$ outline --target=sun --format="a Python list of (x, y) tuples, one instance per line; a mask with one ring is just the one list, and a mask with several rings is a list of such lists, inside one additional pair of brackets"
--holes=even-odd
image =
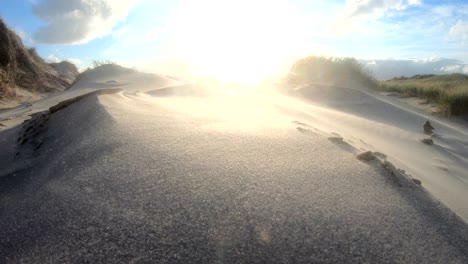
[(181, 5), (178, 15), (177, 40), (174, 42), (182, 56), (191, 63), (194, 73), (201, 76), (212, 77), (224, 82), (234, 82), (242, 84), (251, 85), (278, 73), (285, 63), (302, 54), (304, 49), (300, 46), (306, 41), (302, 40), (304, 25), (298, 12), (286, 1), (225, 1), (204, 0), (200, 1), (188, 1)]

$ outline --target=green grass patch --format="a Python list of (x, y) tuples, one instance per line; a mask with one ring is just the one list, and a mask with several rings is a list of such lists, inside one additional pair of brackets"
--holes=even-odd
[(412, 77), (400, 77), (380, 82), (377, 88), (383, 91), (391, 92), (395, 92), (405, 96), (413, 96), (427, 99), (428, 101), (437, 103), (442, 112), (447, 116), (456, 115), (462, 115), (468, 113), (468, 75), (456, 73), (455, 74), (441, 75), (416, 75)]

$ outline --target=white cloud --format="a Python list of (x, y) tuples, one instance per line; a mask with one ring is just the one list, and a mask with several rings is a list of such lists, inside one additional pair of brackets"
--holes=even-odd
[(456, 6), (450, 5), (441, 5), (439, 6), (435, 6), (432, 8), (432, 12), (439, 17), (442, 18), (453, 16), (454, 12), (457, 10)]
[(74, 58), (67, 58), (65, 59), (61, 58), (54, 54), (50, 54), (46, 59), (46, 62), (51, 63), (58, 63), (62, 61), (68, 61), (72, 63), (76, 66), (80, 65), (82, 61), (80, 59)]
[(52, 63), (57, 63), (61, 61), (58, 57), (53, 54), (50, 54), (46, 59), (47, 62)]
[(28, 45), (30, 45), (32, 43), (32, 39), (29, 33), (18, 28), (15, 28), (15, 33), (20, 37), (22, 41)]
[(346, 0), (344, 7), (342, 7), (341, 11), (334, 21), (331, 30), (332, 33), (338, 36), (353, 33), (357, 33), (363, 36), (376, 39), (381, 37), (389, 32), (401, 31), (400, 29), (407, 20), (401, 20), (397, 23), (386, 24), (384, 18), (404, 15), (408, 13), (408, 8), (412, 6), (418, 6), (422, 5), (422, 1), (418, 0)]
[(468, 65), (465, 65), (461, 71), (462, 73), (467, 74), (468, 74)]
[(446, 65), (448, 66), (444, 66), (440, 68), (441, 71), (450, 72), (461, 72), (461, 70), (462, 70), (464, 66), (462, 65)]
[(422, 0), (410, 0), (408, 1), (409, 5), (422, 5)]
[(81, 64), (81, 60), (76, 58), (69, 58), (65, 59), (65, 60), (70, 62), (74, 64), (76, 66), (77, 66)]
[(345, 15), (347, 17), (365, 16), (376, 17), (380, 17), (384, 15), (386, 11), (393, 10), (402, 10), (406, 9), (410, 6), (416, 6), (422, 4), (420, 0), (346, 0)]
[(372, 72), (376, 78), (382, 80), (402, 76), (412, 76), (418, 74), (436, 74), (459, 73), (468, 73), (468, 65), (459, 60), (443, 58), (427, 58), (425, 59), (391, 59), (369, 60), (361, 60), (362, 63)]
[(35, 15), (48, 24), (40, 28), (35, 34), (34, 38), (38, 43), (55, 44), (82, 44), (111, 33), (114, 26), (120, 21), (124, 20), (133, 4), (132, 0), (69, 0), (65, 1), (61, 0), (45, 0), (32, 5), (32, 10)]
[(466, 21), (458, 20), (456, 24), (450, 28), (449, 34), (453, 37), (459, 39), (464, 40), (462, 41), (468, 40), (468, 21)]

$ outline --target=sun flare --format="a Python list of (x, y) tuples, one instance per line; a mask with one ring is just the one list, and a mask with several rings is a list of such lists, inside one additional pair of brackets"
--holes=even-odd
[(270, 77), (278, 73), (286, 62), (302, 54), (303, 50), (301, 38), (301, 26), (303, 22), (299, 13), (289, 4), (285, 1), (278, 1), (274, 3), (267, 1), (223, 1), (206, 0), (195, 2), (191, 1), (181, 6), (179, 16), (183, 18), (178, 25), (178, 32), (176, 43), (178, 51), (182, 52), (184, 57), (188, 59), (192, 65), (194, 74), (200, 76), (208, 76), (224, 82), (234, 82), (242, 84), (254, 84), (265, 78)]

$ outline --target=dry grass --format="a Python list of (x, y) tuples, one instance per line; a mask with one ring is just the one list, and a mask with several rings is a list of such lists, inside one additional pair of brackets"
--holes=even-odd
[(286, 81), (291, 85), (299, 85), (313, 83), (324, 83), (336, 85), (346, 86), (353, 82), (357, 82), (363, 85), (372, 87), (377, 85), (377, 81), (375, 79), (362, 64), (353, 58), (322, 57), (318, 56), (310, 56), (299, 60), (293, 65)]
[[(45, 93), (61, 91), (70, 85), (74, 78), (74, 70), (69, 73), (59, 72), (50, 65), (45, 62), (38, 54), (34, 48), (26, 48), (23, 44), (21, 39), (14, 31), (10, 30), (3, 20), (0, 17), (0, 100), (16, 99), (16, 88), (20, 87), (30, 92), (37, 93)], [(72, 67), (75, 68), (74, 64)]]
[(14, 51), (10, 48), (15, 44), (15, 37), (1, 18), (0, 19), (0, 99), (14, 97), (15, 95), (15, 75), (17, 68)]
[(379, 89), (384, 91), (400, 93), (405, 96), (412, 96), (424, 98), (431, 102), (435, 102), (446, 116), (456, 115), (460, 115), (468, 113), (468, 75), (460, 74), (451, 74), (449, 75), (418, 75), (408, 78), (402, 77), (380, 82)]

